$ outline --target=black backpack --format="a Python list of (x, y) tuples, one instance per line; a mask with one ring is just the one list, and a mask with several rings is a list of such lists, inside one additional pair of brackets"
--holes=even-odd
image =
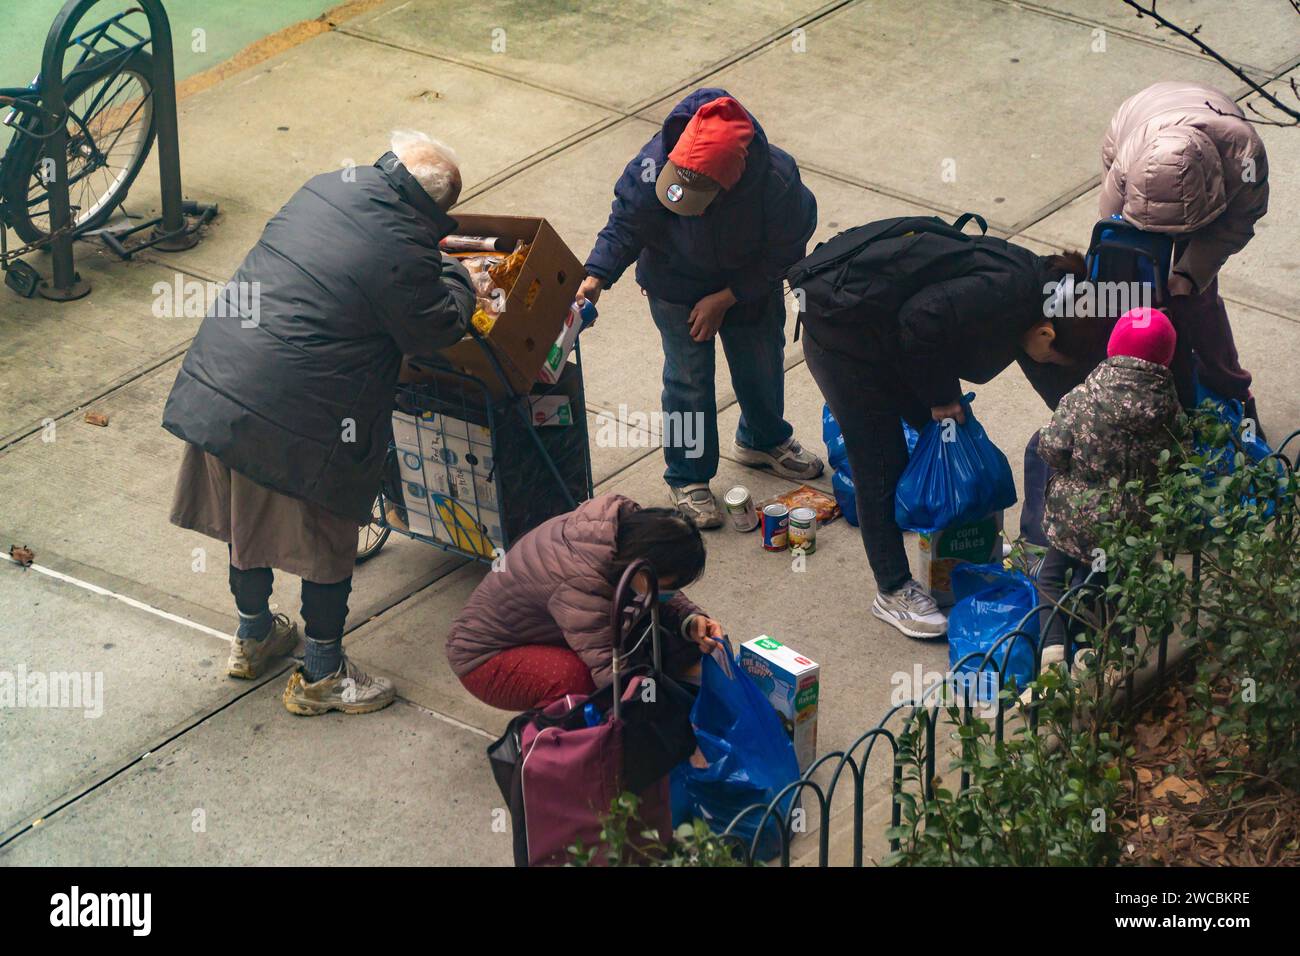
[[(981, 215), (967, 212), (950, 224), (937, 217), (910, 216), (879, 220), (849, 229), (818, 245), (813, 252), (790, 268), (785, 276), (800, 306), (795, 335), (799, 333), (798, 322), (807, 322), (815, 329), (822, 320), (832, 324), (847, 312), (895, 313), (920, 287), (960, 272), (959, 261), (974, 252), (988, 225)], [(964, 225), (973, 219), (981, 228), (981, 237), (962, 232)]]

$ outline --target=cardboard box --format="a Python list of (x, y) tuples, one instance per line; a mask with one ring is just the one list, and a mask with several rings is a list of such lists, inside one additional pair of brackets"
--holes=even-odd
[(406, 513), (407, 526), (411, 532), (429, 537), (434, 537), (434, 528), (431, 505), (427, 488), (419, 481), (407, 480), (402, 481), (403, 496)]
[(480, 506), (476, 513), (471, 502), (468, 506), (456, 499), (433, 492), (429, 498), (433, 516), (433, 537), (437, 540), (453, 545), (461, 550), (485, 556), (493, 556), (498, 548), (504, 549), (504, 538), (500, 514)]
[[(399, 397), (392, 421), (398, 463), (391, 480), (425, 485), (425, 493), (461, 502), (472, 511), (477, 496), (480, 528), (475, 534), (506, 547), (542, 522), (570, 509), (572, 501), (584, 501), (589, 493), (590, 463), (586, 413), (579, 367), (572, 361), (566, 363), (558, 384), (532, 386), (526, 398), (536, 405), (522, 405), (524, 399), (489, 402), (481, 390), (466, 386), (465, 381), (429, 365), (408, 362), (402, 368), (408, 384)], [(418, 510), (433, 514), (434, 528), (439, 523), (437, 508), (417, 501)], [(563, 486), (554, 479), (543, 452), (558, 471)], [(538, 415), (545, 417), (545, 424), (566, 427), (539, 427)], [(474, 534), (465, 539), (478, 545)]]
[[(544, 218), (459, 214), (455, 216), (460, 234), (500, 237), (529, 243), (530, 248), (522, 269), (505, 302), (505, 308), (485, 338), (517, 393), (527, 394), (536, 382), (547, 354), (559, 335), (584, 275), (581, 263)], [(498, 375), (479, 343), (469, 336), (442, 351), (442, 355), (459, 369), (482, 379), (496, 398), (505, 394)]]
[(951, 607), (955, 600), (951, 584), (953, 568), (962, 563), (983, 564), (1002, 560), (1003, 513), (998, 511), (977, 522), (930, 533), (921, 533), (916, 536), (914, 568), (916, 578), (942, 608)]
[(791, 738), (801, 773), (816, 760), (818, 707), (820, 684), (820, 665), (771, 637), (762, 636), (741, 645), (739, 660), (741, 666), (773, 705)]
[(491, 445), (476, 440), (485, 436), (490, 443), (490, 431), (485, 427), (446, 415), (429, 414), (418, 418), (396, 410), (393, 414), (394, 443), (397, 453), (399, 476), (403, 482), (424, 486), (426, 494), (438, 494), (461, 501), (471, 510), (485, 508), (499, 512), (501, 503)]
[(571, 404), (567, 396), (561, 395), (544, 395), (540, 396), (530, 396), (529, 400), (533, 426), (567, 426), (573, 424), (573, 418)]

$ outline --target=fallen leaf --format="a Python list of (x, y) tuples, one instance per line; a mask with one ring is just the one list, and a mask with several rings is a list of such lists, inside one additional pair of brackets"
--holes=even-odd
[(1152, 794), (1155, 798), (1160, 799), (1171, 797), (1184, 804), (1197, 804), (1201, 802), (1204, 796), (1199, 786), (1189, 782), (1175, 775), (1169, 775), (1153, 788)]
[(32, 566), (34, 560), (34, 552), (26, 546), (11, 545), (9, 552), (10, 558), (24, 567)]
[(1150, 724), (1140, 724), (1135, 728), (1139, 743), (1146, 749), (1154, 749), (1163, 741), (1167, 733), (1163, 726)]
[(1138, 767), (1135, 772), (1138, 782), (1144, 785), (1150, 785), (1153, 780), (1153, 775), (1150, 769), (1143, 767)]
[(96, 412), (86, 412), (84, 418), (84, 422), (101, 427), (106, 427), (109, 423), (108, 416), (102, 413)]

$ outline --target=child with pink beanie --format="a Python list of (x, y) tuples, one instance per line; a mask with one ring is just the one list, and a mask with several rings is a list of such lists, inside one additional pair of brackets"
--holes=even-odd
[[(1050, 547), (1037, 579), (1044, 601), (1058, 602), (1068, 581), (1078, 585), (1095, 569), (1094, 582), (1106, 585), (1099, 542), (1102, 525), (1123, 518), (1141, 519), (1146, 495), (1123, 490), (1126, 483), (1135, 479), (1150, 481), (1157, 475), (1161, 451), (1175, 447), (1187, 428), (1169, 367), (1175, 351), (1176, 333), (1165, 313), (1147, 307), (1126, 312), (1115, 325), (1108, 343), (1107, 357), (1083, 382), (1063, 398), (1051, 421), (1039, 434), (1038, 454), (1055, 470), (1046, 492), (1044, 524)], [(1042, 664), (1044, 668), (1066, 659), (1066, 616), (1042, 612)], [(1111, 492), (1111, 479), (1118, 481), (1119, 491)]]

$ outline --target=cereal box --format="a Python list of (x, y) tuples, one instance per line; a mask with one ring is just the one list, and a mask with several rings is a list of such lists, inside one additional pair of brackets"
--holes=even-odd
[(773, 705), (793, 743), (801, 773), (815, 760), (817, 747), (816, 739), (820, 680), (820, 666), (770, 636), (762, 636), (741, 645), (739, 659), (740, 665)]
[(912, 562), (917, 579), (941, 607), (950, 607), (955, 599), (951, 582), (953, 568), (962, 563), (983, 564), (1002, 560), (1002, 548), (1003, 512), (998, 511), (976, 522), (929, 533), (918, 533), (916, 543), (916, 560)]

